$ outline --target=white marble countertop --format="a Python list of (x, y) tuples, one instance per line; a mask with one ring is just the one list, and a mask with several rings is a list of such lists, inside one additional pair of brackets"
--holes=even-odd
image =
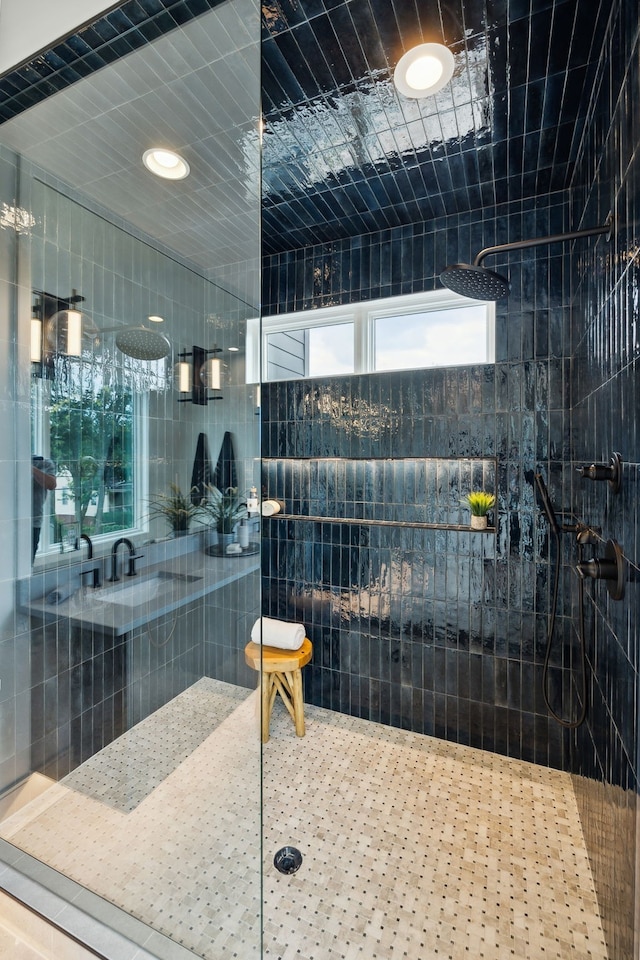
[[(209, 556), (200, 549), (145, 566), (133, 578), (123, 574), (117, 583), (105, 581), (99, 589), (84, 585), (60, 602), (49, 602), (52, 591), (22, 603), (22, 609), (32, 617), (48, 622), (64, 618), (84, 627), (119, 636), (130, 632), (143, 625), (175, 611), (259, 569), (260, 555), (220, 557)], [(126, 569), (126, 562), (121, 565)]]

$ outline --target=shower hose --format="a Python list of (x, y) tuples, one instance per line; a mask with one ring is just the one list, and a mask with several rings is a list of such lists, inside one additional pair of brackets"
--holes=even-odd
[[(556, 560), (551, 614), (549, 620), (547, 642), (543, 668), (542, 687), (544, 702), (550, 714), (559, 724), (568, 729), (577, 729), (585, 720), (587, 706), (586, 683), (586, 653), (584, 603), (584, 579), (579, 578), (578, 604), (579, 608), (579, 628), (581, 687), (580, 697), (581, 701), (580, 710), (575, 720), (567, 720), (555, 712), (551, 705), (548, 689), (548, 682), (549, 666), (556, 618), (559, 588), (561, 561), (560, 532), (557, 526), (551, 528), (556, 544)], [(583, 545), (578, 538), (578, 559), (580, 563), (583, 558)]]

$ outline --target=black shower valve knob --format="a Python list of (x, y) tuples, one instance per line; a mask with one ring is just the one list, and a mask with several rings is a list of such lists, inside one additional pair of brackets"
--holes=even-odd
[(618, 492), (621, 486), (622, 468), (622, 459), (620, 453), (614, 453), (609, 463), (594, 463), (589, 466), (583, 466), (576, 469), (581, 477), (595, 481), (607, 481), (614, 493)]
[(595, 557), (586, 561), (581, 561), (576, 565), (575, 569), (581, 580), (593, 579), (605, 581), (607, 590), (612, 599), (617, 600), (623, 599), (625, 592), (625, 561), (622, 548), (616, 540), (608, 539), (605, 545), (605, 555), (601, 558)]
[(578, 468), (582, 477), (594, 480), (607, 480), (611, 479), (612, 473), (612, 468), (608, 465), (595, 463), (587, 467)]

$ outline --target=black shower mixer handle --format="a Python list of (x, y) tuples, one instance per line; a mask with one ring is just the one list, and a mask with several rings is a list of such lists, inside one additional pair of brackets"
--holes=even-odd
[(623, 599), (625, 592), (625, 560), (621, 546), (616, 540), (610, 539), (606, 541), (604, 557), (595, 557), (586, 561), (580, 560), (574, 569), (582, 581), (589, 579), (605, 581), (607, 590), (612, 599), (617, 600)]
[(589, 466), (578, 467), (577, 471), (581, 477), (594, 481), (607, 481), (614, 493), (618, 493), (621, 485), (622, 469), (622, 459), (620, 453), (614, 453), (610, 460), (609, 464), (601, 463), (594, 463)]
[(612, 479), (612, 466), (600, 463), (596, 464), (594, 463), (587, 467), (585, 466), (578, 468), (578, 473), (584, 478), (596, 481), (597, 480), (608, 480)]

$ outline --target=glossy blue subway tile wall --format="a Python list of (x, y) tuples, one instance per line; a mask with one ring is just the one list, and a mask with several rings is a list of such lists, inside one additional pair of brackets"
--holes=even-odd
[[(264, 391), (264, 453), (271, 458), (265, 477), (271, 484), (273, 465), (312, 457), (498, 457), (495, 556), (470, 552), (459, 534), (349, 527), (328, 523), (271, 521), (268, 531), (269, 562), (264, 571), (266, 610), (274, 615), (308, 618), (320, 653), (309, 675), (309, 697), (324, 705), (563, 766), (576, 772), (575, 780), (610, 956), (623, 960), (631, 957), (637, 772), (638, 608), (638, 366), (637, 319), (640, 221), (639, 114), (630, 106), (638, 86), (637, 4), (613, 3), (603, 59), (593, 73), (596, 90), (584, 139), (574, 141), (576, 167), (571, 189), (518, 204), (488, 205), (479, 213), (424, 217), (422, 222), (273, 254), (265, 260), (264, 299), (267, 313), (288, 312), (434, 288), (444, 264), (470, 260), (482, 247), (602, 223), (611, 209), (617, 214), (612, 239), (545, 249), (490, 265), (510, 273), (514, 292), (496, 310), (496, 368), (394, 374), (270, 385)], [(615, 605), (597, 584), (587, 605), (587, 721), (571, 736), (549, 719), (541, 697), (541, 665), (551, 597), (548, 531), (535, 506), (531, 476), (536, 468), (545, 474), (555, 504), (576, 517), (598, 525), (623, 545), (630, 572), (625, 601)], [(567, 544), (550, 684), (553, 706), (569, 718), (576, 713), (579, 657), (573, 545)], [(618, 449), (626, 460), (622, 495), (613, 498), (605, 487), (579, 481), (573, 467), (607, 457)], [(364, 402), (374, 405), (376, 429), (353, 430), (354, 414)], [(381, 594), (377, 551), (382, 552), (400, 587)], [(370, 582), (380, 611), (383, 595), (389, 615), (371, 619)], [(433, 594), (424, 577), (425, 567), (433, 572)], [(411, 419), (402, 399), (411, 394)], [(473, 573), (482, 569), (481, 590)], [(447, 591), (456, 583), (456, 599)]]
[(571, 754), (575, 787), (610, 957), (622, 960), (634, 956), (634, 906), (637, 797), (640, 744), (638, 738), (638, 692), (640, 688), (640, 538), (639, 534), (640, 434), (638, 426), (640, 355), (637, 306), (640, 301), (640, 116), (636, 107), (640, 59), (637, 3), (614, 3), (602, 57), (595, 79), (591, 116), (577, 157), (572, 201), (574, 217), (606, 217), (611, 210), (616, 218), (610, 241), (572, 260), (572, 321), (570, 330), (572, 358), (572, 426), (570, 456), (575, 467), (598, 460), (606, 463), (616, 450), (624, 459), (622, 489), (615, 495), (606, 484), (591, 483), (572, 473), (572, 501), (581, 514), (602, 528), (602, 537), (614, 537), (621, 544), (626, 560), (625, 598), (613, 602), (599, 583), (587, 596), (589, 710), (586, 723), (575, 733)]
[[(321, 705), (543, 763), (564, 765), (567, 736), (548, 717), (541, 694), (541, 673), (549, 595), (546, 524), (540, 521), (533, 494), (533, 471), (541, 461), (557, 477), (561, 466), (552, 463), (550, 451), (566, 449), (565, 422), (561, 415), (567, 373), (561, 358), (517, 363), (274, 383), (263, 388), (264, 493), (282, 500), (285, 513), (324, 519), (274, 519), (264, 524), (263, 588), (265, 614), (303, 621), (318, 653), (306, 672), (308, 698)], [(434, 522), (457, 524), (462, 520), (458, 500), (472, 482), (497, 490), (496, 533), (490, 535), (452, 529), (424, 530), (399, 525), (416, 518), (428, 522), (427, 503)], [(552, 683), (571, 705), (570, 646), (560, 642), (553, 658)], [(391, 527), (345, 522), (362, 518), (397, 522)]]
[[(533, 198), (522, 203), (504, 204), (470, 213), (447, 216), (330, 243), (301, 248), (265, 258), (263, 278), (263, 307), (266, 315), (419, 292), (439, 286), (438, 275), (447, 264), (473, 261), (474, 256), (486, 246), (563, 232), (569, 228), (568, 194), (560, 192), (543, 198)], [(498, 359), (529, 359), (535, 356), (562, 356), (562, 324), (559, 304), (565, 279), (563, 271), (563, 248), (556, 245), (547, 250), (545, 257), (516, 254), (495, 256), (486, 265), (509, 273), (513, 293), (509, 299), (497, 305), (499, 328), (497, 340)], [(517, 315), (529, 312), (527, 324), (506, 322), (514, 311), (515, 297)]]

